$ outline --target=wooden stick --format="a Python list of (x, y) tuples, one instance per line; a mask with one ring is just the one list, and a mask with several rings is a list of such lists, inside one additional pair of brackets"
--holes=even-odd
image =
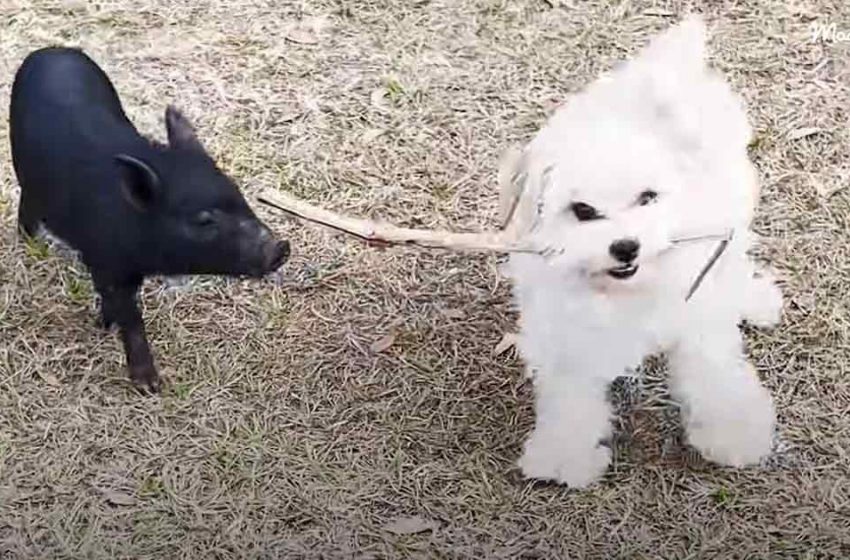
[[(398, 227), (391, 224), (341, 215), (308, 203), (282, 191), (266, 189), (258, 197), (259, 201), (278, 210), (359, 238), (370, 244), (382, 246), (395, 245), (410, 245), (422, 247), (465, 251), (545, 254), (549, 256), (563, 252), (557, 248), (536, 246), (524, 241), (519, 241), (501, 232), (461, 233)], [(675, 246), (696, 242), (715, 240), (728, 241), (730, 233), (720, 234), (712, 233), (675, 238), (670, 242)], [(709, 268), (715, 263), (709, 262)]]
[(534, 247), (511, 240), (499, 233), (458, 233), (445, 231), (417, 229), (398, 227), (391, 224), (375, 222), (371, 220), (348, 217), (317, 207), (283, 192), (266, 189), (258, 197), (261, 202), (290, 214), (360, 238), (373, 245), (411, 245), (429, 248), (438, 248), (465, 251), (538, 253), (542, 251)]
[[(485, 232), (481, 233), (459, 233), (398, 227), (391, 224), (379, 223), (370, 220), (348, 217), (317, 207), (283, 192), (267, 189), (258, 196), (260, 202), (287, 213), (363, 239), (369, 244), (382, 246), (393, 245), (410, 245), (428, 248), (436, 248), (465, 251), (536, 253), (551, 256), (563, 251), (555, 248), (537, 247), (510, 238), (502, 233)], [(722, 235), (713, 233), (675, 238), (671, 241), (673, 248), (686, 244), (711, 240), (719, 240), (719, 245), (697, 276), (687, 293), (685, 301), (690, 300), (714, 265), (728, 246), (734, 232), (730, 230)]]
[(717, 247), (692, 284), (685, 298), (686, 303), (692, 297), (699, 287), (710, 270), (715, 264), (726, 249), (732, 238), (734, 232), (730, 231), (725, 238), (721, 240)]

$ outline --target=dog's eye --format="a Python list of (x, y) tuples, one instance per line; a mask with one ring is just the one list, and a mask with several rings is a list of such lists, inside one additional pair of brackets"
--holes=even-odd
[(645, 190), (638, 196), (637, 203), (641, 206), (645, 206), (657, 200), (658, 196), (657, 192), (653, 190)]
[(603, 218), (603, 215), (597, 212), (597, 210), (588, 204), (580, 202), (570, 204), (570, 209), (575, 216), (580, 221), (589, 221)]

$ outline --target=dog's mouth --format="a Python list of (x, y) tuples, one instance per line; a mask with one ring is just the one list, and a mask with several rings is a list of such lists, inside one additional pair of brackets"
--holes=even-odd
[(618, 279), (626, 279), (632, 277), (638, 271), (639, 265), (632, 263), (628, 263), (617, 267), (611, 268), (607, 270), (607, 274), (612, 277)]

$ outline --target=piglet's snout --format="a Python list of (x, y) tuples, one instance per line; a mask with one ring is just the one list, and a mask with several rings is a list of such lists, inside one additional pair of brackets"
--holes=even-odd
[(265, 269), (269, 272), (275, 271), (286, 261), (290, 254), (290, 246), (288, 241), (277, 241), (273, 240), (265, 244), (264, 253)]
[(270, 230), (258, 221), (246, 220), (241, 225), (244, 242), (242, 247), (248, 259), (256, 263), (254, 267), (257, 275), (262, 275), (276, 270), (286, 261), (290, 254), (290, 245), (288, 241), (282, 241), (275, 239)]

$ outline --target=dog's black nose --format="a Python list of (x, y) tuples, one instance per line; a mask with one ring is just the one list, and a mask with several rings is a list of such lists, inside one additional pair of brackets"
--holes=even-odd
[(621, 262), (628, 263), (635, 260), (638, 255), (640, 246), (637, 240), (631, 239), (620, 239), (611, 244), (609, 248), (609, 251), (612, 257)]

